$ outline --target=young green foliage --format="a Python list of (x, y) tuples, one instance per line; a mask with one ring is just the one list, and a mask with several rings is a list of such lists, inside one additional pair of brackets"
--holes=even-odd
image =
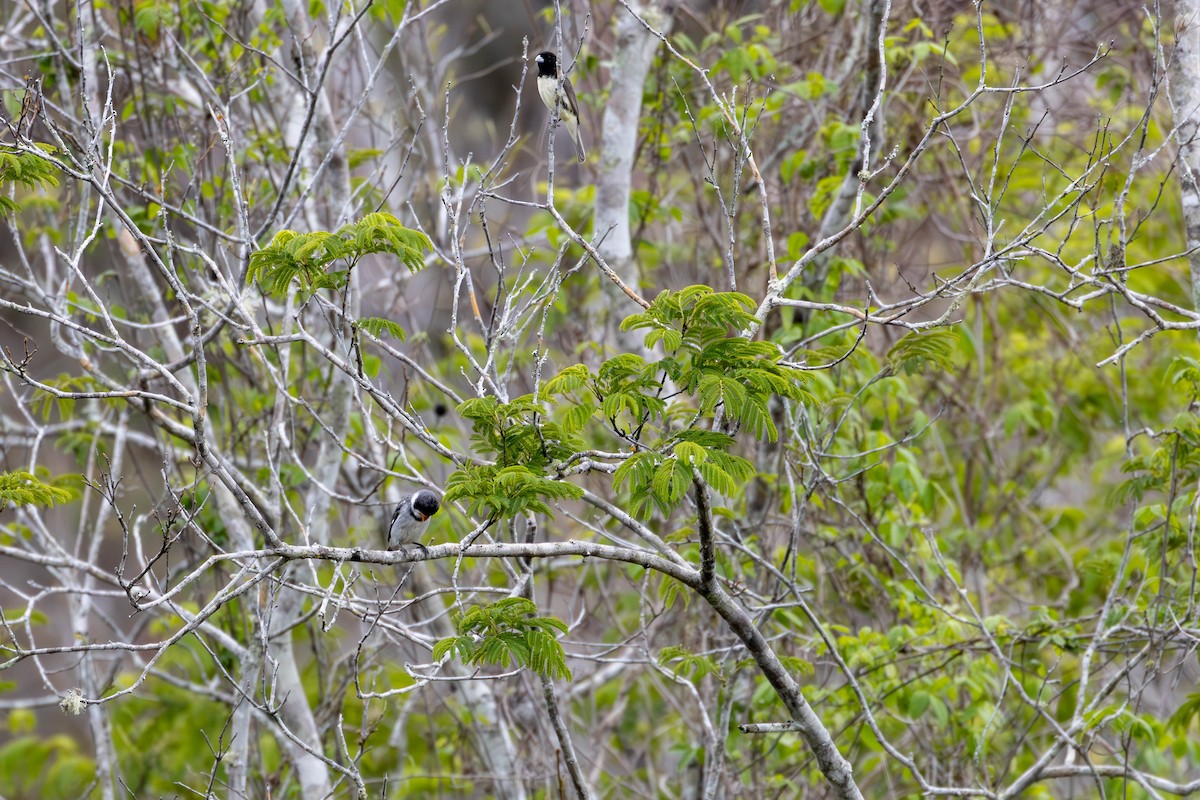
[[(302, 234), (288, 229), (277, 233), (270, 244), (250, 256), (249, 276), (251, 280), (258, 280), (270, 294), (284, 294), (295, 281), (305, 293), (322, 289), (338, 290), (346, 285), (350, 271), (363, 256), (374, 253), (389, 253), (398, 256), (411, 271), (416, 272), (424, 267), (424, 253), (433, 246), (427, 236), (419, 231), (406, 228), (391, 214), (379, 212), (365, 215), (360, 221), (342, 226), (337, 232), (317, 231)], [(330, 269), (337, 262), (342, 262), (344, 268)]]
[[(779, 436), (768, 405), (774, 396), (807, 403), (813, 398), (804, 387), (805, 374), (780, 364), (780, 349), (771, 342), (751, 341), (737, 333), (754, 325), (751, 299), (737, 292), (716, 292), (706, 286), (690, 286), (678, 292), (662, 291), (647, 310), (624, 319), (622, 330), (646, 329), (646, 348), (662, 347), (664, 358), (647, 364), (640, 356), (626, 354), (604, 363), (592, 385), (602, 410), (615, 428), (628, 419), (627, 431), (642, 446), (615, 471), (614, 483), (630, 492), (631, 511), (640, 515), (653, 505), (665, 514), (681, 502), (696, 472), (717, 492), (730, 497), (755, 474), (749, 461), (728, 452), (737, 441), (731, 433), (703, 429), (702, 422), (735, 432), (742, 427), (755, 437), (775, 442)], [(663, 399), (664, 388), (672, 384), (677, 392), (672, 409)], [(687, 427), (677, 428), (672, 421), (687, 416)], [(658, 432), (657, 440), (647, 443), (645, 433)]]
[(70, 501), (73, 497), (72, 491), (43, 482), (29, 471), (0, 472), (0, 510), (4, 509), (8, 504), (50, 506)]
[(707, 286), (690, 286), (678, 292), (663, 291), (645, 311), (625, 318), (621, 330), (649, 329), (644, 339), (648, 350), (661, 343), (667, 356), (653, 364), (654, 372), (661, 370), (680, 389), (699, 398), (699, 411), (706, 416), (720, 413), (748, 429), (756, 437), (776, 441), (779, 432), (771, 419), (768, 402), (773, 395), (800, 401), (811, 400), (810, 396), (802, 387), (803, 373), (779, 364), (780, 348), (769, 342), (751, 341), (735, 333), (751, 327), (756, 322), (750, 311), (755, 304), (748, 296), (735, 292), (716, 292)]
[(0, 214), (18, 212), (21, 205), (7, 196), (7, 188), (19, 183), (30, 191), (39, 187), (58, 186), (57, 169), (50, 161), (34, 153), (26, 152), (15, 152), (5, 147), (0, 147)]
[[(583, 364), (570, 365), (545, 383), (537, 397), (526, 395), (505, 403), (491, 397), (470, 399), (459, 406), (459, 413), (473, 422), (475, 448), (497, 460), (496, 466), (466, 467), (449, 478), (447, 498), (468, 500), (472, 508), (502, 515), (549, 509), (543, 500), (578, 496), (573, 486), (541, 476), (586, 447), (578, 435), (598, 410), (624, 442), (634, 442), (636, 451), (617, 468), (613, 482), (628, 489), (634, 514), (655, 506), (665, 514), (678, 505), (697, 471), (718, 493), (729, 496), (755, 474), (749, 461), (729, 453), (736, 440), (732, 434), (701, 428), (701, 423), (747, 429), (753, 436), (775, 441), (779, 435), (768, 405), (773, 396), (807, 402), (803, 373), (780, 364), (780, 350), (774, 343), (751, 341), (736, 333), (754, 324), (751, 299), (739, 293), (721, 293), (704, 286), (691, 286), (679, 292), (663, 291), (646, 311), (624, 319), (623, 330), (647, 329), (646, 348), (663, 347), (665, 357), (653, 362), (630, 352), (606, 360), (594, 374)], [(553, 405), (568, 406), (560, 421), (552, 421), (549, 413)], [(664, 396), (671, 383), (676, 389), (672, 406)], [(688, 419), (682, 428), (674, 420)]]
[(567, 633), (567, 625), (557, 618), (536, 616), (537, 606), (526, 598), (510, 597), (486, 606), (477, 606), (463, 612), (456, 612), (451, 616), (458, 636), (442, 639), (434, 646), (432, 656), (437, 661), (451, 654), (467, 665), (491, 664), (506, 668), (512, 662), (550, 679), (571, 679), (571, 673), (567, 666), (565, 653), (556, 635)]
[(446, 502), (466, 501), (471, 513), (495, 517), (514, 517), (530, 512), (553, 514), (547, 502), (581, 498), (583, 491), (573, 484), (544, 477), (523, 466), (467, 465), (452, 474), (447, 481), (445, 495)]
[(504, 404), (493, 397), (472, 398), (458, 405), (458, 412), (473, 423), (474, 432), (472, 440), (478, 452), (495, 458), (500, 466), (522, 465), (540, 473), (556, 461), (566, 458), (582, 448), (583, 442), (546, 417), (546, 407), (530, 395), (524, 395)]
[(955, 369), (954, 356), (958, 343), (958, 335), (955, 329), (943, 327), (917, 332), (910, 332), (897, 341), (887, 353), (887, 362), (893, 374), (919, 374), (929, 367), (949, 373)]
[(406, 340), (407, 335), (405, 330), (395, 322), (384, 318), (376, 317), (366, 317), (358, 319), (355, 326), (375, 338), (382, 338), (386, 334), (402, 342)]
[(726, 677), (718, 665), (712, 658), (696, 654), (681, 646), (672, 645), (665, 648), (659, 653), (658, 660), (659, 665), (669, 670), (677, 676), (694, 682), (698, 682), (709, 674), (713, 674), (721, 683), (725, 683)]
[(726, 434), (693, 429), (681, 431), (659, 449), (638, 451), (621, 464), (614, 473), (614, 484), (630, 491), (630, 512), (641, 515), (651, 504), (666, 514), (680, 502), (693, 482), (693, 467), (717, 493), (727, 496), (736, 495), (739, 486), (752, 478), (755, 472), (752, 463), (725, 451), (735, 443), (733, 437)]
[(489, 516), (514, 516), (529, 512), (552, 513), (547, 501), (581, 498), (583, 492), (572, 484), (546, 477), (545, 473), (557, 463), (582, 449), (583, 443), (571, 431), (546, 418), (546, 408), (529, 394), (505, 404), (493, 397), (473, 398), (457, 406), (459, 413), (474, 424), (473, 441), (478, 452), (496, 458), (496, 464), (465, 466), (451, 475), (446, 484), (446, 500), (451, 501), (466, 500), (472, 513), (485, 513)]
[(0, 791), (6, 797), (36, 797), (45, 800), (66, 800), (88, 796), (88, 790), (96, 783), (96, 768), (94, 760), (86, 755), (76, 741), (67, 735), (61, 733), (43, 737), (30, 734), (15, 736), (0, 747)]

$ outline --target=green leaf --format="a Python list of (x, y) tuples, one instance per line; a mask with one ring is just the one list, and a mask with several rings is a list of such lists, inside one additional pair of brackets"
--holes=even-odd
[[(21, 210), (20, 204), (6, 196), (8, 187), (19, 184), (30, 190), (58, 186), (58, 169), (53, 163), (37, 153), (25, 151), (21, 152), (10, 150), (12, 146), (0, 144), (0, 213), (13, 213)], [(49, 155), (53, 149), (44, 147)]]
[(27, 505), (50, 506), (71, 501), (75, 495), (70, 490), (44, 482), (34, 475), (26, 471), (0, 472), (0, 510), (10, 503), (17, 505)]
[(680, 500), (691, 484), (692, 480), (691, 465), (687, 464), (676, 458), (671, 458), (663, 461), (655, 471), (651, 484), (651, 490), (662, 507), (667, 508), (674, 507)]
[[(304, 233), (287, 230), (277, 232), (269, 245), (250, 255), (249, 279), (258, 281), (270, 294), (284, 294), (295, 283), (305, 292), (323, 289), (339, 290), (347, 283), (350, 270), (363, 256), (374, 253), (387, 253), (397, 256), (411, 271), (416, 272), (424, 267), (424, 254), (433, 247), (426, 234), (403, 227), (391, 214), (378, 212), (365, 215), (359, 222), (346, 224), (336, 232), (316, 231)], [(342, 267), (334, 269), (331, 265), (339, 261), (344, 262)]]
[(675, 455), (682, 463), (697, 466), (704, 463), (707, 459), (707, 452), (705, 448), (693, 442), (687, 441), (682, 441), (675, 446)]
[(1186, 733), (1189, 729), (1193, 720), (1200, 719), (1200, 692), (1191, 692), (1171, 715), (1167, 724), (1181, 733)]
[(947, 372), (954, 370), (954, 355), (959, 345), (957, 330), (950, 328), (934, 328), (926, 331), (909, 333), (900, 339), (888, 352), (887, 361), (894, 374), (916, 374), (924, 372), (928, 367)]
[(400, 341), (405, 341), (406, 333), (400, 325), (390, 320), (377, 317), (360, 318), (356, 324), (359, 328), (374, 337), (379, 338), (385, 333)]
[(69, 798), (80, 797), (86, 788), (94, 781), (96, 772), (95, 765), (91, 759), (79, 754), (61, 755), (49, 768), (42, 786), (42, 798)]
[(537, 616), (537, 607), (526, 598), (510, 597), (485, 606), (474, 606), (464, 612), (455, 612), (451, 617), (458, 635), (439, 640), (432, 649), (435, 661), (452, 654), (468, 665), (490, 664), (503, 667), (515, 664), (552, 679), (570, 679), (571, 673), (567, 666), (565, 652), (556, 637), (569, 631), (567, 625), (557, 618)]
[(562, 420), (562, 429), (569, 434), (573, 434), (582, 430), (587, 423), (594, 415), (597, 408), (593, 402), (587, 401), (569, 407)]
[(516, 517), (532, 512), (554, 515), (547, 502), (582, 498), (582, 490), (573, 484), (544, 477), (523, 466), (467, 465), (452, 474), (447, 481), (445, 498), (447, 502), (463, 501), (469, 504), (470, 513), (498, 517)]
[(716, 663), (709, 657), (694, 654), (680, 646), (668, 646), (661, 651), (657, 660), (660, 665), (667, 668), (676, 675), (694, 681), (698, 681), (710, 674), (714, 675), (724, 684), (725, 678)]
[(559, 374), (547, 381), (542, 388), (542, 395), (563, 395), (574, 391), (583, 386), (590, 376), (590, 372), (587, 366), (583, 364), (576, 364), (561, 370)]
[(928, 708), (930, 704), (930, 695), (927, 691), (917, 690), (912, 693), (909, 697), (908, 704), (908, 715), (915, 718), (921, 716)]

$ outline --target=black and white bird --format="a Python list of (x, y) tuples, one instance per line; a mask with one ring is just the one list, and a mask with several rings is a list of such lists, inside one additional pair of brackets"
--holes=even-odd
[(586, 155), (579, 127), (579, 110), (575, 94), (569, 78), (563, 77), (560, 88), (557, 56), (552, 52), (546, 51), (538, 54), (535, 59), (538, 67), (537, 87), (541, 99), (552, 113), (557, 105), (559, 118), (572, 138), (580, 163), (585, 162)]
[(423, 489), (403, 499), (396, 508), (392, 516), (387, 535), (387, 550), (398, 550), (404, 545), (415, 543), (422, 547), (420, 540), (428, 526), (429, 519), (440, 509), (440, 501), (434, 492)]

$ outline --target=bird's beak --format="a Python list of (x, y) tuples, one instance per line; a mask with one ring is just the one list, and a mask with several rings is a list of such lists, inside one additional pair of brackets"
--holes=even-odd
[(426, 515), (418, 511), (417, 513), (420, 518), (421, 522), (427, 521), (429, 517)]

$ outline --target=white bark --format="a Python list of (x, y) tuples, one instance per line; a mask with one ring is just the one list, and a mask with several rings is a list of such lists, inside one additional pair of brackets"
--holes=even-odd
[[(637, 18), (627, 12), (618, 11), (616, 44), (610, 76), (610, 95), (604, 111), (602, 137), (599, 152), (600, 170), (596, 182), (595, 231), (605, 237), (597, 249), (628, 285), (636, 287), (639, 276), (632, 247), (629, 213), (631, 186), (645, 82), (659, 41)], [(644, 18), (662, 32), (669, 32), (671, 18), (653, 4), (638, 10)]]
[[(610, 93), (604, 112), (600, 145), (598, 149), (599, 171), (596, 180), (596, 199), (594, 209), (594, 231), (601, 241), (596, 250), (625, 285), (638, 290), (640, 274), (631, 239), (630, 202), (645, 82), (660, 40), (637, 17), (625, 10), (617, 10), (615, 49), (609, 79)], [(590, 309), (589, 317), (605, 326), (604, 342), (615, 343), (619, 350), (641, 352), (641, 336), (620, 333), (615, 323), (626, 315), (619, 310), (629, 306), (629, 301), (612, 280), (601, 280), (603, 305)], [(669, 33), (672, 18), (655, 3), (645, 3), (634, 7), (638, 14), (662, 34)]]
[(1191, 281), (1193, 307), (1200, 309), (1200, 177), (1200, 143), (1197, 139), (1200, 128), (1200, 0), (1175, 0), (1172, 10), (1176, 41), (1170, 60), (1170, 97), (1175, 123), (1175, 135), (1179, 150), (1179, 169), (1182, 204)]

